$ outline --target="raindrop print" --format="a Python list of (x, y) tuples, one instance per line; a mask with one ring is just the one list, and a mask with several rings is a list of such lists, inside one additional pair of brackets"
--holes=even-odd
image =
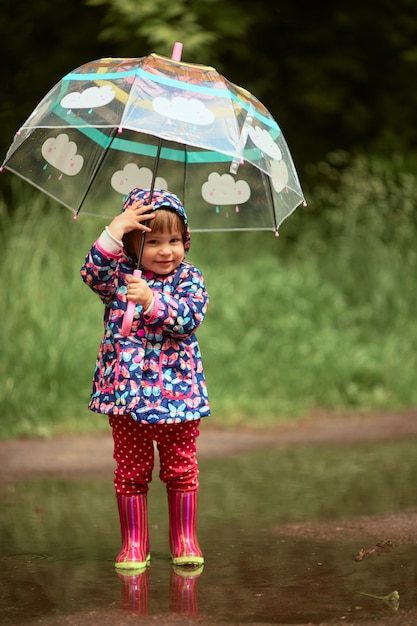
[(220, 209), (217, 205), (215, 211), (218, 215), (220, 213)]
[(235, 210), (236, 213), (239, 213), (240, 209), (238, 205), (236, 205)]

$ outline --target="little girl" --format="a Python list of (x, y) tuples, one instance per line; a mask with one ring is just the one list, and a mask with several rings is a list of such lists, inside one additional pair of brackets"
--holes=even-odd
[[(121, 527), (122, 547), (114, 565), (120, 570), (142, 570), (150, 562), (147, 510), (147, 494), (154, 464), (154, 441), (160, 456), (160, 478), (167, 486), (171, 553), (173, 564), (200, 567), (204, 561), (196, 535), (197, 502), (199, 485), (196, 446), (200, 418), (210, 414), (206, 385), (198, 342), (194, 333), (203, 321), (208, 303), (208, 296), (201, 272), (184, 260), (191, 243), (186, 214), (180, 200), (171, 192), (155, 191), (150, 204), (148, 190), (134, 189), (129, 195), (120, 214), (105, 229), (89, 252), (81, 271), (82, 279), (104, 302), (104, 333), (97, 359), (89, 408), (94, 412), (108, 414), (114, 442), (115, 474), (114, 481)], [(124, 337), (121, 333), (122, 321), (129, 300), (137, 303), (130, 336)], [(142, 278), (133, 277), (132, 272), (137, 262), (143, 230), (146, 234), (141, 259)]]

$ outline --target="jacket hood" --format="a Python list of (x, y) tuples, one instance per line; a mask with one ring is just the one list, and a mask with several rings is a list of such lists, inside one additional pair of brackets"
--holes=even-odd
[[(182, 203), (176, 195), (168, 191), (154, 189), (152, 197), (152, 201), (154, 204), (154, 210), (158, 210), (160, 208), (168, 208), (174, 210), (179, 214), (185, 225), (186, 231), (185, 241), (184, 245), (185, 253), (187, 253), (190, 247), (190, 232), (186, 213)], [(122, 212), (125, 210), (135, 202), (142, 199), (150, 203), (150, 189), (134, 188), (127, 197), (123, 205)]]

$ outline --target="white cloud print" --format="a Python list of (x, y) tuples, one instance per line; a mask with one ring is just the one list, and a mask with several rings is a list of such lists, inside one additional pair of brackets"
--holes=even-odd
[(42, 154), (45, 160), (51, 165), (64, 174), (72, 176), (78, 174), (82, 168), (84, 161), (83, 157), (81, 155), (77, 155), (77, 146), (75, 142), (69, 140), (68, 134), (63, 133), (55, 137), (51, 137), (44, 142), (41, 149)]
[(249, 134), (254, 144), (263, 152), (267, 154), (278, 161), (282, 159), (282, 154), (280, 149), (271, 136), (267, 130), (262, 129), (258, 126), (249, 128)]
[(80, 108), (88, 109), (103, 106), (111, 102), (115, 97), (115, 92), (110, 85), (105, 85), (101, 87), (91, 87), (82, 92), (73, 91), (67, 94), (63, 97), (60, 103), (63, 108), (70, 109), (82, 109)]
[(197, 125), (210, 125), (214, 120), (214, 115), (201, 101), (195, 98), (188, 99), (181, 97), (175, 97), (171, 100), (164, 97), (156, 97), (152, 103), (154, 110), (158, 113), (168, 118)]
[(278, 161), (273, 160), (268, 162), (268, 166), (271, 179), (274, 188), (277, 193), (280, 193), (287, 185), (289, 178), (288, 170), (284, 160)]
[[(115, 171), (111, 178), (111, 185), (114, 190), (123, 195), (127, 195), (131, 190), (137, 187), (147, 189), (151, 187), (153, 173), (151, 169), (144, 167), (140, 168), (134, 163), (127, 164), (122, 170)], [(167, 190), (167, 181), (161, 177), (156, 177), (155, 184), (155, 189), (160, 189)]]
[(202, 186), (201, 194), (204, 200), (210, 204), (217, 205), (227, 205), (242, 204), (249, 200), (251, 193), (249, 185), (245, 180), (236, 181), (230, 174), (225, 174), (221, 175), (213, 171), (208, 177), (208, 179)]

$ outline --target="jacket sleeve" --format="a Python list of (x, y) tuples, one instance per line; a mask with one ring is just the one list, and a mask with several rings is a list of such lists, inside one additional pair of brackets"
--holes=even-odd
[(191, 265), (183, 267), (173, 293), (155, 292), (155, 303), (151, 314), (143, 319), (147, 325), (155, 325), (165, 332), (170, 333), (173, 337), (182, 338), (193, 334), (202, 323), (208, 306), (209, 298), (201, 272)]
[(80, 272), (82, 280), (97, 294), (105, 305), (110, 305), (114, 299), (118, 283), (119, 267), (119, 263), (122, 253), (115, 254), (110, 253), (103, 249), (97, 241), (92, 247), (88, 253)]

